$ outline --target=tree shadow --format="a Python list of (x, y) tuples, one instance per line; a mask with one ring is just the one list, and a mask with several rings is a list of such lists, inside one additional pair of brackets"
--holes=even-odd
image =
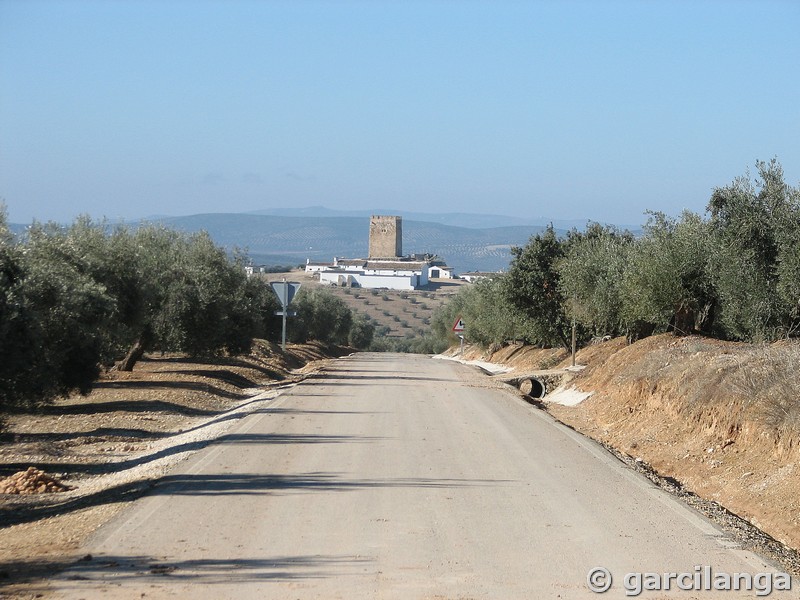
[[(341, 573), (342, 569), (363, 568), (375, 561), (369, 557), (343, 555), (306, 555), (259, 558), (188, 559), (172, 561), (145, 555), (89, 555), (79, 558), (61, 556), (52, 558), (0, 561), (0, 580), (7, 584), (34, 583), (34, 588), (29, 586), (25, 589), (35, 597), (37, 592), (52, 591), (52, 586), (64, 590), (81, 588), (93, 584), (121, 584), (132, 581), (143, 584), (176, 581), (186, 583), (235, 585), (248, 582), (269, 581), (289, 581), (299, 579), (317, 579), (335, 577)], [(48, 585), (45, 580), (57, 573), (55, 586)], [(36, 585), (40, 581), (41, 589)]]
[(133, 500), (146, 494), (151, 495), (234, 496), (299, 494), (321, 492), (346, 492), (374, 488), (404, 488), (449, 489), (503, 485), (514, 481), (507, 480), (411, 477), (402, 478), (349, 479), (338, 473), (312, 472), (291, 474), (203, 473), (174, 473), (165, 475), (156, 480), (146, 479), (131, 481), (87, 495), (69, 498), (60, 502), (46, 501), (39, 505), (0, 507), (0, 527), (24, 523), (89, 507)]
[[(90, 444), (108, 442), (132, 442), (161, 439), (202, 429), (225, 421), (242, 419), (252, 414), (290, 412), (286, 409), (277, 409), (265, 408), (247, 412), (239, 410), (255, 402), (262, 402), (266, 399), (251, 396), (236, 396), (240, 398), (250, 398), (250, 400), (222, 410), (201, 409), (177, 403), (158, 400), (119, 400), (69, 405), (53, 405), (42, 407), (35, 413), (51, 416), (74, 415), (90, 415), (104, 413), (126, 412), (135, 414), (145, 412), (178, 414), (191, 417), (217, 417), (192, 427), (178, 431), (153, 431), (139, 428), (109, 427), (101, 427), (85, 431), (53, 432), (34, 432), (30, 433), (9, 431), (0, 432), (0, 444), (9, 443), (53, 443), (79, 440), (84, 444)], [(102, 472), (89, 463), (85, 465), (75, 465), (63, 462), (44, 463), (40, 461), (34, 465), (44, 469), (53, 469), (57, 472), (95, 474)], [(0, 463), (0, 476), (11, 474), (22, 468), (27, 468), (31, 463)], [(319, 412), (348, 414), (341, 411), (292, 411), (297, 414), (304, 412)], [(110, 469), (115, 471), (120, 463), (111, 463)]]
[[(144, 358), (140, 360), (141, 363), (168, 364), (183, 364), (190, 365), (195, 364), (203, 366), (214, 365), (234, 367), (256, 371), (272, 379), (279, 380), (285, 379), (285, 374), (260, 364), (255, 364), (242, 359), (232, 358), (191, 358), (169, 357), (167, 358)], [(168, 372), (193, 374), (207, 370), (205, 368), (196, 370), (188, 370), (184, 371), (178, 370)], [(214, 377), (213, 373), (218, 371), (209, 370), (208, 377)]]
[(66, 441), (80, 439), (87, 443), (93, 443), (107, 441), (130, 441), (160, 439), (175, 434), (171, 432), (148, 431), (143, 429), (123, 428), (112, 428), (104, 427), (87, 431), (75, 432), (16, 433), (8, 432), (0, 434), (0, 443), (21, 443)]
[(160, 371), (160, 373), (165, 373), (183, 375), (213, 379), (229, 384), (241, 389), (257, 387), (258, 383), (242, 375), (233, 372), (227, 369), (214, 370), (210, 369), (178, 369), (174, 370), (168, 370)]
[(226, 411), (194, 408), (186, 405), (171, 402), (156, 400), (121, 400), (113, 401), (44, 407), (40, 414), (60, 416), (61, 415), (89, 415), (98, 413), (119, 412), (129, 412), (133, 413), (148, 412), (155, 412), (174, 413), (186, 416), (214, 416)]
[(117, 381), (103, 381), (95, 383), (93, 388), (100, 389), (115, 389), (128, 390), (143, 389), (147, 390), (168, 389), (175, 389), (207, 393), (212, 395), (219, 396), (229, 399), (240, 399), (248, 396), (248, 394), (229, 391), (208, 383), (181, 381), (142, 381), (121, 380)]
[[(186, 452), (193, 452), (210, 445), (223, 444), (243, 444), (264, 445), (287, 444), (367, 443), (384, 438), (367, 436), (347, 436), (316, 434), (233, 434), (222, 435), (214, 439), (192, 441), (174, 445), (145, 455), (115, 462), (38, 462), (5, 463), (1, 465), (2, 472), (10, 474), (33, 466), (44, 471), (62, 473), (66, 476), (95, 476), (124, 471), (167, 457)], [(227, 415), (215, 422), (223, 421), (227, 418), (240, 418), (248, 415)], [(201, 426), (207, 427), (210, 423)]]

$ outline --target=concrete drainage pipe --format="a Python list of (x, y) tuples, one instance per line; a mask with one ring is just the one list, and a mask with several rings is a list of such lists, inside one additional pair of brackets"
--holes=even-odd
[(544, 397), (546, 393), (546, 387), (543, 381), (536, 378), (527, 378), (520, 381), (519, 388), (522, 393), (536, 399), (540, 399)]

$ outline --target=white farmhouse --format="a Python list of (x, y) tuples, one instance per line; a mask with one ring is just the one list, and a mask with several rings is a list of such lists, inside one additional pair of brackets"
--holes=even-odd
[(320, 272), (320, 282), (339, 286), (373, 288), (383, 288), (408, 291), (417, 289), (428, 284), (429, 263), (425, 262), (414, 261), (405, 259), (383, 259), (379, 260), (359, 259), (339, 259), (335, 267)]
[(307, 259), (305, 270), (306, 273), (318, 273), (336, 267), (337, 261), (335, 257), (333, 263), (319, 262), (313, 262), (309, 259)]

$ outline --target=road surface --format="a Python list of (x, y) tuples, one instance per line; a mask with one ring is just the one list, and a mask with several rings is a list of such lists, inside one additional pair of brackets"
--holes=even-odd
[[(780, 571), (757, 556), (744, 551), (708, 521), (617, 461), (594, 443), (556, 422), (468, 366), (414, 355), (359, 354), (336, 362), (332, 368), (277, 398), (267, 409), (246, 418), (219, 441), (194, 455), (167, 476), (149, 494), (99, 531), (85, 550), (94, 556), (54, 580), (54, 596), (63, 598), (324, 599), (481, 599), (594, 598), (586, 579), (592, 567), (605, 567), (613, 577), (612, 589), (603, 597), (622, 597), (636, 588), (636, 577), (624, 583), (625, 574), (641, 572), (697, 574), (696, 566), (730, 574)], [(662, 598), (753, 597), (754, 593), (676, 591), (673, 579), (670, 591), (644, 596)], [(790, 595), (775, 592), (772, 597), (796, 597), (796, 588)]]

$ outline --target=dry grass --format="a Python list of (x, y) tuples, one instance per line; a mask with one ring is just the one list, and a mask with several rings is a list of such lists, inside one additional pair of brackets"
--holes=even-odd
[(800, 344), (783, 342), (764, 347), (697, 337), (678, 338), (665, 334), (644, 339), (631, 346), (613, 340), (586, 349), (578, 354), (578, 362), (590, 365), (575, 379), (578, 388), (597, 392), (589, 404), (610, 431), (623, 425), (632, 432), (646, 425), (671, 422), (686, 424), (696, 429), (704, 444), (712, 445), (730, 438), (745, 444), (762, 444), (768, 440), (776, 455), (790, 456), (800, 449), (800, 382), (796, 375), (800, 366)]
[(741, 396), (747, 406), (752, 409), (764, 425), (777, 430), (785, 436), (800, 436), (800, 344), (781, 342), (775, 344), (754, 348), (740, 359), (740, 364), (731, 381), (732, 389)]

